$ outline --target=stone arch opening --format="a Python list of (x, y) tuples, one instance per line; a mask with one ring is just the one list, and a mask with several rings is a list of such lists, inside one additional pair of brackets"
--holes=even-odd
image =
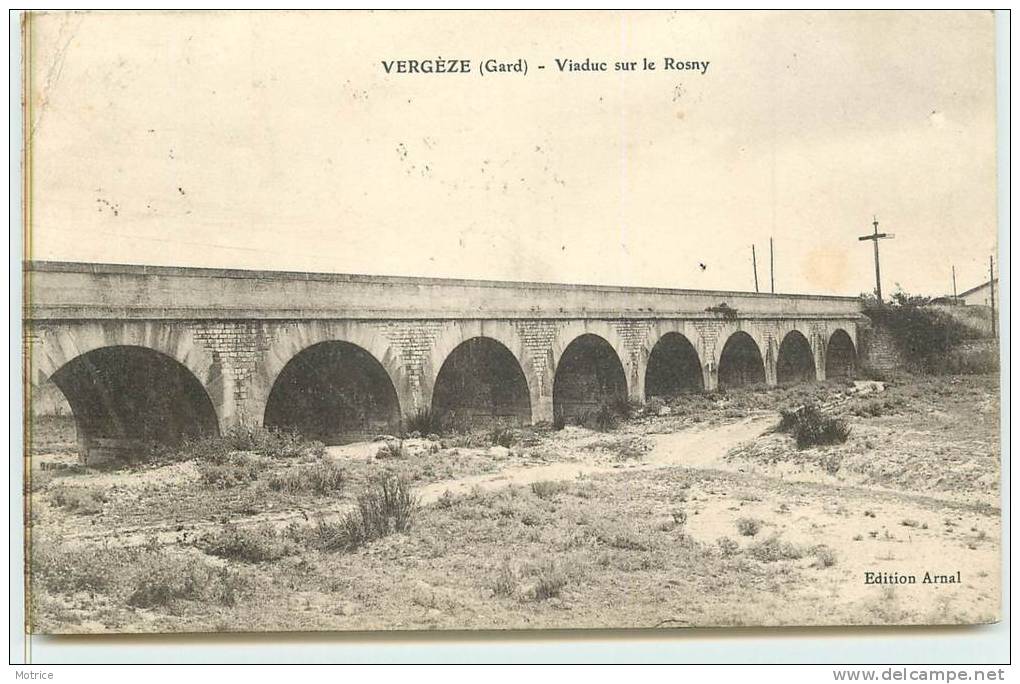
[(839, 378), (853, 378), (856, 368), (856, 351), (852, 340), (847, 332), (841, 329), (837, 329), (832, 333), (826, 348), (826, 378), (830, 379)]
[(765, 371), (763, 359), (760, 351), (754, 340), (747, 332), (737, 331), (728, 338), (721, 353), (718, 370), (719, 384), (721, 388), (733, 388), (756, 384), (765, 383)]
[(782, 384), (790, 384), (815, 381), (816, 375), (814, 356), (809, 342), (805, 336), (797, 330), (792, 330), (784, 337), (779, 347), (777, 358), (777, 383)]
[(525, 375), (517, 359), (509, 349), (501, 343), (489, 337), (474, 337), (459, 344), (445, 359), (439, 371), (433, 388), (432, 407), (444, 427), (458, 429), (499, 424), (525, 425), (531, 422), (531, 405), (529, 389)]
[(553, 385), (554, 416), (565, 420), (582, 418), (586, 413), (597, 409), (604, 404), (626, 403), (627, 397), (627, 383), (624, 368), (612, 345), (600, 336), (589, 333), (575, 338), (562, 353), (556, 369)]
[(266, 427), (293, 431), (328, 444), (342, 444), (370, 438), (381, 433), (398, 435), (400, 428), (400, 409), (396, 391), (388, 374), (380, 362), (364, 348), (345, 341), (333, 340), (315, 344), (301, 351), (288, 361), (277, 377), (269, 393), (263, 422)]
[(653, 348), (649, 357), (645, 378), (645, 392), (647, 397), (662, 397), (700, 391), (705, 389), (700, 360), (693, 344), (682, 334), (672, 332), (663, 335)]
[(218, 433), (218, 420), (212, 401), (202, 384), (189, 369), (173, 358), (149, 348), (134, 346), (108, 346), (83, 353), (62, 366), (50, 378), (64, 395), (74, 417), (81, 455), (96, 461), (105, 460), (106, 452), (120, 452), (136, 448), (147, 442), (175, 445), (186, 438)]

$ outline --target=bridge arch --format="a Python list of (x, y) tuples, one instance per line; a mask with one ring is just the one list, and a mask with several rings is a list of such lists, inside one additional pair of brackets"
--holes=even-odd
[(556, 357), (553, 375), (553, 413), (556, 418), (576, 419), (606, 403), (626, 402), (628, 397), (628, 383), (626, 370), (617, 348), (604, 337), (593, 332), (583, 332), (572, 339)]
[(671, 396), (683, 393), (702, 391), (704, 387), (704, 378), (701, 359), (693, 342), (683, 333), (676, 331), (670, 331), (661, 335), (652, 347), (646, 364), (644, 387), (646, 397), (661, 396)]
[[(362, 414), (359, 428), (348, 432), (352, 435), (393, 424), (392, 405), (396, 404), (398, 429), (400, 410), (408, 410), (413, 404), (411, 385), (400, 356), (378, 325), (359, 321), (340, 321), (332, 320), (295, 323), (278, 330), (263, 353), (255, 375), (251, 378), (247, 410), (250, 422), (264, 422), (270, 409), (271, 396), (281, 379), (295, 392), (317, 405), (323, 416), (341, 408), (340, 404), (324, 400), (329, 388), (356, 387), (356, 392), (373, 397), (374, 407), (367, 415)], [(326, 382), (318, 382), (313, 378), (315, 368), (329, 368), (333, 370)], [(279, 412), (274, 407), (269, 417), (278, 425)], [(391, 388), (395, 394), (395, 398), (388, 392)], [(281, 376), (289, 366), (287, 376)], [(339, 430), (336, 436), (343, 438)]]
[(794, 329), (786, 333), (779, 346), (776, 359), (776, 375), (778, 384), (787, 384), (814, 381), (817, 376), (814, 355), (811, 344), (805, 335), (798, 330)]
[(83, 456), (91, 460), (95, 450), (129, 452), (150, 443), (177, 444), (186, 438), (219, 433), (217, 412), (209, 395), (199, 378), (179, 361), (164, 353), (148, 347), (133, 345), (112, 345), (93, 348), (74, 357), (55, 370), (49, 377), (66, 399), (74, 419)]
[(382, 363), (364, 348), (346, 341), (330, 340), (316, 343), (302, 350), (292, 357), (278, 374), (267, 397), (263, 423), (266, 427), (293, 430), (328, 444), (338, 444), (369, 438), (377, 434), (399, 434), (401, 425), (400, 405), (395, 387)]
[(852, 378), (855, 373), (857, 352), (849, 332), (841, 328), (836, 328), (831, 334), (826, 344), (825, 351), (825, 375), (827, 379), (840, 378)]
[(443, 427), (466, 428), (483, 425), (500, 424), (524, 425), (531, 423), (532, 409), (528, 384), (520, 363), (505, 345), (489, 337), (478, 336), (464, 341), (448, 354), (434, 382), (431, 404)]
[(736, 330), (728, 337), (719, 354), (718, 367), (719, 388), (733, 388), (766, 382), (765, 362), (758, 344), (748, 332), (741, 330)]
[(38, 387), (71, 363), (89, 353), (108, 348), (137, 348), (154, 352), (184, 368), (199, 384), (212, 406), (217, 428), (222, 430), (233, 424), (235, 413), (232, 393), (220, 361), (197, 340), (191, 328), (178, 322), (148, 321), (115, 321), (100, 320), (65, 322), (35, 327), (32, 331), (35, 336), (30, 349), (31, 384)]
[[(541, 382), (536, 372), (533, 360), (523, 340), (512, 325), (504, 321), (456, 321), (445, 325), (436, 338), (422, 364), (421, 385), (421, 405), (428, 405), (441, 414), (446, 413), (453, 423), (495, 422), (526, 423), (534, 422), (537, 408), (541, 403), (540, 392)], [(468, 394), (458, 399), (452, 392), (457, 387)]]

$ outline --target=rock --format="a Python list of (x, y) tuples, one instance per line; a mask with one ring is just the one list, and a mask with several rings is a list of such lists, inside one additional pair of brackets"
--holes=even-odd
[(381, 434), (376, 436), (371, 440), (374, 442), (381, 442), (379, 441), (385, 442), (396, 441), (397, 439), (396, 437), (389, 435)]
[(413, 439), (407, 439), (402, 442), (403, 449), (405, 457), (414, 458), (434, 454), (440, 450), (441, 446), (439, 442), (427, 439), (415, 438)]
[(426, 617), (431, 620), (437, 620), (443, 617), (443, 613), (439, 609), (431, 608), (426, 612)]
[(671, 415), (672, 411), (669, 406), (662, 406), (657, 413), (658, 416), (667, 416)]
[(488, 452), (489, 455), (498, 460), (503, 460), (509, 457), (511, 452), (509, 448), (501, 446), (491, 446)]
[(885, 391), (885, 383), (881, 381), (854, 381), (854, 386), (850, 393), (859, 395), (863, 395)]
[(381, 445), (378, 449), (375, 455), (375, 459), (384, 459), (395, 458), (399, 455), (399, 451), (392, 449), (389, 442), (388, 442)]

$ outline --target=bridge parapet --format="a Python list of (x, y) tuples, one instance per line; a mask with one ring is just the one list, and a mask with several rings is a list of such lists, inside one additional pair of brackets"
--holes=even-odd
[(29, 316), (35, 319), (102, 318), (181, 319), (595, 319), (654, 319), (658, 318), (715, 319), (847, 318), (861, 314), (859, 298), (810, 295), (750, 293), (744, 292), (403, 277), (51, 262), (28, 262), (25, 269), (31, 298)]

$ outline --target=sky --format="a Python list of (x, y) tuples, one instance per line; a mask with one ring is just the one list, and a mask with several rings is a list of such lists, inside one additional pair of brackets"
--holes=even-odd
[[(951, 292), (954, 265), (960, 292), (983, 281), (996, 245), (994, 22), (991, 12), (503, 13), (107, 13), (34, 15), (30, 32), (31, 259), (745, 290), (754, 290), (751, 248), (756, 245), (760, 288), (769, 290), (769, 237), (774, 238), (775, 291), (855, 295), (874, 288), (873, 246), (856, 238), (871, 231), (874, 215), (895, 238), (881, 242), (883, 289), (935, 295)], [(469, 74), (386, 74), (382, 60), (471, 59)], [(489, 58), (509, 63), (527, 60), (528, 74), (479, 74), (478, 63)], [(608, 72), (559, 72), (555, 59), (607, 61)], [(665, 58), (710, 62), (706, 72), (663, 70)], [(654, 60), (655, 71), (613, 72), (614, 62)]]

